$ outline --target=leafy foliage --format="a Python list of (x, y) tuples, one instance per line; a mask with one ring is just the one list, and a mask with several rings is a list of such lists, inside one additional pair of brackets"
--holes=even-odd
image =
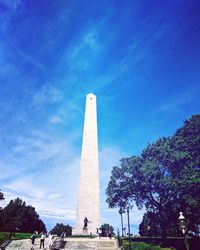
[(61, 223), (59, 224), (58, 222), (52, 230), (51, 229), (52, 234), (57, 234), (55, 235), (61, 236), (61, 235), (64, 231), (66, 234), (66, 236), (71, 236), (72, 234), (72, 227), (68, 225), (67, 226)]
[[(160, 237), (162, 235), (162, 231), (160, 223), (161, 219), (159, 213), (153, 213), (148, 211), (148, 212), (143, 215), (143, 219), (139, 226), (139, 234), (142, 236), (147, 236), (151, 237), (152, 236)], [(177, 218), (175, 218), (174, 222), (170, 221), (172, 222), (166, 224), (166, 230), (168, 234), (168, 236), (179, 236), (180, 234), (180, 230), (177, 225)]]
[(1, 188), (0, 190), (0, 200), (3, 200), (4, 198), (4, 196), (2, 192), (1, 193)]
[(36, 213), (35, 208), (31, 206), (27, 206), (26, 203), (19, 198), (14, 199), (16, 200), (11, 200), (8, 205), (4, 208), (0, 214), (0, 221), (1, 219), (0, 230), (3, 231), (16, 231), (23, 232), (46, 231), (46, 228), (44, 224), (40, 218), (39, 220), (39, 215)]
[[(4, 199), (4, 195), (1, 191), (1, 188), (0, 191), (0, 200), (3, 200)], [(0, 212), (2, 209), (2, 207), (0, 207)]]
[(114, 230), (113, 226), (112, 226), (107, 223), (106, 223), (102, 225), (101, 228), (101, 236), (108, 236), (109, 234), (113, 234)]
[[(166, 237), (166, 231), (169, 234), (178, 234), (177, 227), (177, 219), (181, 210), (189, 221), (188, 229), (197, 233), (200, 222), (200, 158), (199, 154), (200, 150), (200, 115), (193, 115), (191, 119), (185, 122), (182, 128), (178, 129), (173, 137), (161, 138), (154, 143), (150, 144), (145, 148), (140, 156), (134, 156), (130, 158), (125, 158), (121, 160), (120, 167), (115, 166), (112, 171), (111, 178), (106, 191), (107, 195), (107, 200), (109, 207), (121, 207), (125, 208), (134, 202), (140, 210), (144, 206), (147, 211), (146, 218), (143, 219), (143, 224), (147, 223), (147, 218), (151, 223), (158, 223), (160, 229), (163, 237)], [(154, 215), (160, 220), (157, 222)]]
[(140, 225), (139, 226), (139, 234), (143, 236), (160, 236), (161, 232), (161, 229), (159, 223), (159, 218), (156, 213), (148, 212), (143, 215), (143, 219)]

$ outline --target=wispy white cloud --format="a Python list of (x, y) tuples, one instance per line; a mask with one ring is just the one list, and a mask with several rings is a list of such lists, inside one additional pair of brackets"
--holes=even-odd
[(21, 50), (20, 49), (16, 49), (16, 53), (23, 59), (28, 62), (34, 65), (42, 70), (47, 70), (46, 66), (36, 60), (32, 57), (28, 55)]
[(55, 207), (53, 211), (40, 211), (40, 215), (43, 217), (54, 219), (65, 220), (74, 220), (75, 218), (75, 210), (64, 209), (64, 207), (61, 211), (61, 209), (57, 209), (56, 211)]
[(51, 104), (55, 104), (61, 102), (63, 99), (63, 94), (61, 90), (49, 83), (50, 84), (44, 84), (33, 96), (33, 106), (38, 107), (43, 106), (41, 105)]
[(160, 112), (166, 112), (170, 111), (173, 112), (177, 112), (181, 111), (181, 110), (184, 105), (189, 103), (199, 95), (198, 90), (198, 88), (193, 88), (193, 86), (191, 86), (183, 92), (179, 94), (173, 96), (166, 102), (161, 105), (158, 110)]
[(43, 190), (39, 187), (38, 187), (31, 182), (33, 181), (31, 177), (27, 177), (23, 176), (22, 177), (15, 180), (10, 181), (10, 183), (4, 185), (4, 189), (5, 188), (11, 192), (14, 192), (19, 194), (19, 195), (36, 198), (39, 200), (43, 199), (45, 198), (45, 194), (44, 190)]
[(18, 71), (16, 65), (13, 64), (8, 60), (7, 55), (7, 45), (2, 41), (0, 41), (0, 77), (4, 79), (8, 79), (10, 75), (10, 72), (12, 72), (12, 76), (17, 77), (18, 75)]
[(101, 180), (101, 184), (103, 184), (105, 185), (102, 185), (102, 189), (108, 183), (108, 179), (110, 178), (111, 171), (113, 167), (114, 166), (119, 164), (119, 160), (125, 156), (125, 155), (119, 148), (115, 147), (108, 147), (108, 146), (104, 148), (99, 152), (100, 171)]
[(51, 116), (49, 120), (51, 122), (49, 123), (56, 124), (61, 124), (62, 122), (62, 121), (61, 117), (57, 115), (52, 115), (54, 116)]
[[(36, 208), (36, 211), (40, 216), (41, 217), (52, 220), (56, 219), (64, 221), (74, 221), (75, 219), (75, 208), (71, 209), (67, 207), (66, 203), (62, 202), (63, 196), (62, 198), (60, 194), (52, 194), (55, 196), (54, 198), (50, 195), (49, 194), (48, 190), (44, 190), (40, 189), (40, 197), (36, 196), (35, 197), (31, 194), (36, 190), (34, 186), (30, 189), (29, 190), (30, 184), (25, 192), (24, 190), (24, 194), (20, 193), (22, 189), (17, 189), (15, 190), (9, 189), (9, 191), (4, 192), (5, 198), (5, 200), (3, 206), (4, 206), (12, 199), (16, 199), (14, 198), (19, 197), (24, 201), (26, 201), (26, 204), (32, 206)], [(20, 185), (12, 185), (12, 188), (17, 187), (15, 188), (23, 187)], [(47, 222), (46, 221), (44, 218), (44, 222)]]
[(36, 162), (52, 159), (59, 159), (56, 157), (62, 157), (66, 158), (68, 154), (70, 154), (71, 147), (72, 146), (67, 143), (69, 142), (61, 141), (60, 140), (50, 136), (50, 135), (46, 134), (46, 138), (43, 138), (38, 136), (34, 138), (34, 135), (31, 135), (31, 136), (27, 138), (22, 136), (17, 138), (17, 142), (15, 146), (12, 147), (12, 153), (20, 158), (21, 155), (25, 156), (27, 160), (28, 159), (35, 159)]
[(60, 198), (61, 196), (61, 194), (52, 193), (52, 195), (51, 193), (48, 197), (49, 200), (54, 200), (56, 198)]
[(12, 170), (1, 174), (1, 187), (5, 194), (7, 203), (11, 198), (15, 198), (18, 196), (23, 199), (29, 204), (33, 205), (36, 209), (36, 211), (44, 217), (62, 218), (71, 220), (75, 218), (76, 188), (78, 180), (79, 159), (80, 155), (75, 152), (70, 138), (59, 139), (42, 131), (36, 131), (27, 138), (22, 136), (15, 138), (15, 142), (9, 154), (1, 160), (8, 164), (10, 158), (15, 160), (12, 161)]
[(18, 9), (17, 8), (21, 5), (21, 0), (0, 0), (0, 3), (2, 3), (9, 7), (10, 9), (14, 11)]
[(71, 70), (79, 70), (77, 71), (84, 70), (88, 70), (91, 65), (97, 58), (97, 56), (101, 49), (100, 43), (99, 42), (97, 30), (91, 29), (80, 35), (80, 37), (75, 41), (73, 41), (73, 45), (68, 49), (67, 49), (65, 61), (66, 59), (67, 63)]
[[(0, 176), (0, 181), (2, 181), (9, 178), (13, 178), (18, 172), (18, 171), (12, 163), (8, 162), (5, 161), (1, 159), (0, 162), (1, 175)], [(12, 172), (11, 170), (12, 168)]]
[[(27, 159), (16, 161), (13, 167), (14, 172), (18, 171), (18, 175), (13, 178), (11, 171), (8, 179), (9, 172), (5, 173), (7, 180), (2, 182), (1, 187), (5, 194), (6, 202), (19, 196), (29, 204), (33, 205), (44, 221), (49, 221), (62, 220), (71, 224), (75, 223), (75, 217), (77, 193), (77, 187), (79, 176), (80, 155), (73, 152), (73, 146), (70, 144), (59, 140), (59, 142), (53, 140), (54, 138), (41, 131), (34, 131), (35, 141), (32, 137), (31, 139), (20, 138), (18, 145), (13, 151), (19, 154), (26, 151), (26, 153), (22, 155)], [(99, 154), (100, 170), (101, 209), (102, 224), (106, 222), (111, 224), (116, 228), (119, 224), (116, 218), (120, 219), (117, 209), (109, 209), (105, 201), (106, 199), (105, 190), (107, 186), (113, 165), (114, 167), (124, 155), (119, 148), (111, 147), (106, 147), (101, 150)], [(134, 208), (134, 221), (131, 223), (136, 223), (141, 220), (141, 212)], [(26, 169), (21, 168), (21, 164), (26, 162)], [(50, 158), (50, 161), (43, 161)], [(47, 167), (43, 165), (47, 163)], [(30, 164), (27, 162), (33, 162)], [(29, 169), (32, 164), (31, 169)]]
[(88, 34), (87, 32), (83, 39), (83, 44), (84, 42), (85, 46), (88, 46), (92, 51), (97, 52), (99, 48), (98, 38), (96, 30), (91, 30)]

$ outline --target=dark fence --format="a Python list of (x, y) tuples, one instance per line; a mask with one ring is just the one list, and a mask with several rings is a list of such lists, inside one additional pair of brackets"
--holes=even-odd
[[(131, 237), (130, 240), (132, 242), (144, 242), (150, 244), (163, 246), (168, 247), (172, 247), (176, 249), (177, 250), (187, 250), (185, 245), (185, 241), (184, 237), (168, 237), (164, 242), (163, 239), (160, 237)], [(196, 237), (192, 238), (187, 238), (186, 240), (189, 245), (189, 249), (192, 250), (200, 250), (200, 237)], [(125, 240), (128, 240), (128, 238), (125, 238)]]
[(0, 245), (0, 249), (3, 250), (5, 249), (7, 245), (12, 241), (10, 239), (5, 241)]
[(59, 250), (60, 248), (64, 248), (66, 242), (61, 238), (57, 238), (53, 243), (51, 249), (54, 250)]

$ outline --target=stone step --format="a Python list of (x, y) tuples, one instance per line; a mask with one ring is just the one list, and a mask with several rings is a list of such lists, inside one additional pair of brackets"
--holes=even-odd
[[(22, 240), (12, 240), (5, 249), (8, 250), (19, 250), (23, 249), (30, 250), (32, 246), (31, 241), (30, 239), (26, 239)], [(34, 249), (34, 250), (38, 250), (40, 245), (40, 243), (39, 239), (36, 239), (35, 242), (34, 247), (33, 245)], [(47, 239), (45, 243), (45, 248), (43, 249), (48, 249), (48, 241)]]
[(110, 241), (99, 241), (99, 245), (98, 243), (99, 247), (103, 248), (110, 247), (116, 247), (116, 241), (112, 241), (114, 240)]
[(7, 245), (6, 250), (10, 250), (17, 249), (15, 250), (22, 249), (28, 249), (29, 247), (28, 240), (14, 240), (12, 241)]
[[(82, 240), (72, 240), (65, 238), (64, 241), (63, 247), (58, 249), (73, 250), (117, 250), (118, 248), (117, 241), (113, 239), (112, 240), (108, 239), (98, 240), (100, 239), (94, 240), (86, 240), (88, 239)], [(31, 241), (30, 239), (26, 239), (24, 240), (14, 240), (10, 242), (6, 248), (6, 250), (30, 250), (32, 246)], [(34, 247), (33, 245), (34, 250), (39, 250), (40, 243), (40, 239), (36, 239), (35, 242)], [(48, 239), (45, 239), (45, 245), (44, 249), (46, 250), (50, 249), (48, 247)], [(59, 238), (58, 240), (57, 238), (58, 242), (59, 244)]]
[(115, 249), (117, 248), (117, 244), (115, 240), (110, 240), (106, 241), (106, 240), (104, 241), (67, 241), (67, 243), (65, 245), (65, 249), (99, 249), (101, 248), (105, 250), (110, 248)]
[(114, 247), (99, 247), (98, 250), (114, 250), (118, 249), (116, 246)]
[(65, 250), (66, 248), (69, 249), (97, 249), (97, 242), (85, 241), (67, 241), (65, 245)]

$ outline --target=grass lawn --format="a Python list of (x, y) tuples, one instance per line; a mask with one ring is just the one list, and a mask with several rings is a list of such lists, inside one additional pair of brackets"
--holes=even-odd
[(6, 238), (7, 234), (8, 233), (2, 232), (0, 232), (0, 246)]
[[(142, 242), (131, 242), (131, 250), (133, 249), (134, 250), (172, 250), (175, 248), (162, 248), (158, 246), (156, 246)], [(129, 245), (128, 241), (125, 241), (124, 244), (124, 250), (129, 250)]]
[[(33, 233), (15, 233), (15, 236), (12, 236), (12, 239), (30, 239), (32, 234)], [(0, 245), (7, 239), (9, 238), (10, 233), (8, 232), (0, 232)]]

